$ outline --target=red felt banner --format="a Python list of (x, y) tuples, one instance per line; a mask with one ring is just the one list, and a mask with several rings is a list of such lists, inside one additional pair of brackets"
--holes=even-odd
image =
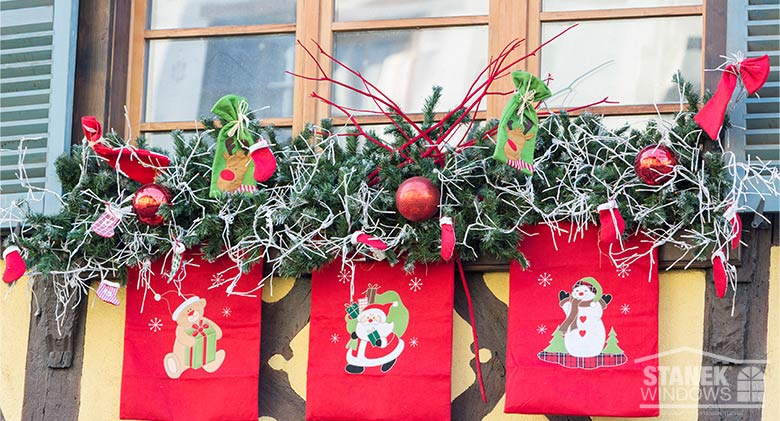
[[(569, 234), (573, 227), (569, 224), (559, 224), (566, 232), (554, 235), (547, 225), (524, 228), (530, 234), (523, 239), (520, 249), (531, 264), (527, 271), (514, 261), (510, 269), (510, 298), (508, 319), (506, 404), (505, 409), (507, 413), (645, 417), (658, 415), (658, 385), (645, 376), (645, 368), (657, 367), (658, 337), (658, 283), (656, 254), (651, 242), (640, 235), (622, 241), (625, 250), (611, 259), (606, 250), (600, 250), (598, 229), (592, 226), (586, 229), (583, 236)], [(613, 254), (621, 246), (613, 244)], [(621, 260), (633, 255), (635, 259)]]
[[(240, 275), (237, 286), (256, 286), (262, 275), (261, 265), (255, 265), (250, 273), (242, 275), (230, 260), (224, 257), (210, 264), (192, 251), (183, 254), (184, 266), (174, 278), (182, 281), (168, 282), (171, 259), (152, 262), (148, 290), (144, 286), (145, 272), (137, 267), (128, 269), (128, 282), (120, 413), (120, 419), (177, 420), (258, 420), (258, 390), (261, 302), (259, 290), (256, 297), (226, 296), (227, 282)], [(181, 295), (177, 292), (176, 285), (180, 283)], [(160, 294), (160, 301), (156, 300), (155, 293)]]
[[(453, 296), (454, 292), (454, 269), (452, 263), (417, 265), (413, 274), (404, 273), (402, 261), (392, 267), (386, 262), (355, 263), (354, 269), (337, 261), (312, 275), (310, 342), (307, 382), (307, 420), (341, 420), (350, 419), (373, 420), (433, 420), (450, 419)], [(350, 284), (354, 279), (354, 294), (350, 293)]]

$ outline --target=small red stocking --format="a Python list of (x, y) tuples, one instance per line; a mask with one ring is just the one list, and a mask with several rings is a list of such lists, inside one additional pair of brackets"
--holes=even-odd
[(249, 148), (249, 154), (254, 163), (254, 177), (257, 182), (266, 182), (274, 173), (276, 171), (277, 165), (275, 158), (269, 147), (268, 142), (265, 138), (260, 137), (255, 144)]
[(731, 242), (731, 248), (734, 249), (738, 248), (741, 240), (742, 224), (741, 218), (739, 214), (735, 214), (733, 218), (731, 219), (732, 229), (733, 236)]
[(455, 239), (452, 221), (451, 217), (444, 216), (440, 218), (441, 232), (441, 246), (440, 255), (445, 261), (449, 261), (453, 255), (455, 243)]
[(5, 261), (5, 267), (3, 275), (3, 282), (10, 284), (18, 280), (23, 276), (27, 269), (26, 265), (22, 258), (18, 247), (14, 246), (11, 246), (6, 248), (3, 254), (3, 258)]
[(119, 283), (109, 281), (105, 280), (101, 280), (100, 284), (96, 292), (97, 297), (103, 301), (110, 304), (116, 306), (120, 305), (117, 295), (120, 285)]
[(352, 244), (363, 244), (375, 249), (383, 251), (387, 249), (387, 244), (381, 240), (375, 237), (370, 236), (366, 234), (361, 231), (357, 231), (353, 233), (351, 238)]
[(599, 206), (598, 207), (601, 227), (600, 228), (600, 242), (604, 244), (611, 244), (619, 240), (625, 229), (625, 223), (619, 210), (616, 201), (611, 200)]
[(718, 298), (724, 299), (728, 282), (728, 279), (726, 267), (726, 259), (724, 254), (722, 251), (718, 251), (713, 254), (711, 259), (713, 268), (713, 278)]

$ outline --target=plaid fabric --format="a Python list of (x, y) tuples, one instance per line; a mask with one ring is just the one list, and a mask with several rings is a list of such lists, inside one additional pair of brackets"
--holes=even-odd
[(91, 229), (94, 232), (98, 235), (105, 238), (111, 238), (115, 234), (114, 229), (120, 223), (121, 217), (119, 213), (113, 211), (109, 205), (101, 216), (92, 224)]
[(246, 185), (242, 184), (235, 190), (226, 193), (232, 194), (247, 193), (253, 193), (257, 191), (258, 190), (256, 186), (252, 185)]
[(523, 170), (524, 169), (529, 171), (533, 173), (534, 169), (533, 165), (527, 163), (521, 160), (507, 160), (507, 164), (512, 167), (519, 170)]
[(627, 357), (623, 354), (602, 354), (592, 357), (575, 357), (569, 354), (553, 352), (545, 352), (543, 351), (537, 354), (540, 360), (547, 362), (558, 364), (564, 367), (570, 368), (593, 369), (601, 367), (611, 367), (623, 365), (627, 362)]
[(117, 295), (119, 287), (119, 283), (103, 280), (102, 280), (95, 294), (103, 301), (116, 306), (120, 305)]

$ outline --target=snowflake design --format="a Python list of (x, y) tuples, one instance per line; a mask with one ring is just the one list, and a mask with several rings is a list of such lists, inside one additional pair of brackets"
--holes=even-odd
[(621, 278), (625, 278), (629, 276), (631, 270), (628, 265), (621, 265), (616, 268), (617, 273), (617, 276)]
[(217, 273), (212, 276), (211, 281), (211, 287), (217, 287), (223, 284), (225, 281), (221, 273)]
[(340, 338), (339, 334), (335, 333), (333, 333), (330, 337), (331, 344), (332, 343), (338, 343), (340, 340)]
[(416, 348), (419, 344), (419, 339), (416, 337), (411, 337), (409, 341), (409, 346), (413, 348)]
[(538, 284), (541, 286), (546, 287), (550, 285), (552, 281), (552, 276), (547, 273), (543, 273), (539, 276), (538, 280)]
[(543, 334), (547, 332), (547, 326), (545, 325), (540, 325), (536, 328), (536, 332), (539, 334)]
[(422, 279), (418, 277), (413, 277), (415, 278), (410, 279), (409, 284), (410, 290), (414, 292), (416, 292), (420, 291), (423, 285)]
[(351, 271), (347, 269), (343, 269), (340, 273), (338, 279), (340, 283), (345, 284), (350, 282), (352, 278), (352, 276)]
[(622, 304), (620, 308), (620, 312), (624, 315), (628, 314), (630, 311), (630, 306), (627, 304)]
[(162, 320), (156, 317), (151, 319), (148, 325), (149, 326), (149, 330), (153, 332), (158, 332), (162, 329), (163, 325)]
[(231, 307), (224, 307), (221, 313), (223, 317), (227, 318), (231, 316), (232, 312), (230, 308)]

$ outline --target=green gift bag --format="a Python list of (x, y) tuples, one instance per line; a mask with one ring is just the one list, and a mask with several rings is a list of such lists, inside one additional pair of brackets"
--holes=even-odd
[(550, 97), (551, 93), (548, 87), (538, 78), (525, 71), (513, 71), (512, 78), (517, 90), (505, 107), (498, 128), (498, 134), (496, 147), (492, 158), (509, 165), (527, 174), (533, 174), (533, 166), (535, 143), (539, 122), (535, 107), (535, 103)]
[(249, 148), (256, 142), (247, 127), (249, 120), (247, 116), (249, 106), (246, 98), (231, 94), (219, 99), (211, 110), (214, 114), (227, 121), (219, 131), (215, 151), (210, 189), (210, 196), (214, 197), (222, 193), (243, 193), (257, 191), (256, 182), (253, 175), (254, 169), (254, 164), (249, 154)]

